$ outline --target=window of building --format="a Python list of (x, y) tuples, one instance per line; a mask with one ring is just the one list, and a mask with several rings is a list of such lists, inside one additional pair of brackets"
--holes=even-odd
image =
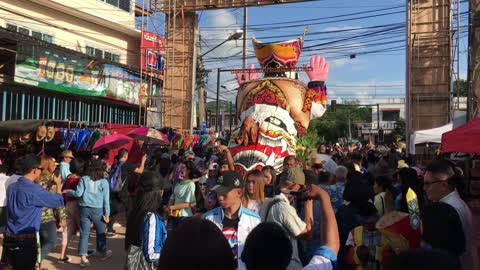
[(109, 4), (119, 8), (125, 11), (130, 12), (130, 7), (131, 1), (129, 0), (100, 0), (102, 1)]
[(384, 110), (386, 111), (382, 111), (382, 120), (385, 121), (395, 121), (399, 120), (400, 116), (400, 111), (398, 110)]
[(35, 31), (31, 29), (25, 27), (17, 26), (13, 24), (8, 24), (7, 22), (6, 26), (8, 30), (14, 31), (24, 35), (30, 36), (50, 43), (53, 43), (53, 36), (39, 31)]
[(92, 56), (107, 60), (109, 61), (118, 62), (120, 61), (120, 56), (117, 54), (116, 54), (106, 51), (89, 46), (86, 46), (86, 54)]
[(8, 24), (7, 23), (6, 28), (11, 31), (17, 32), (17, 27), (16, 25)]

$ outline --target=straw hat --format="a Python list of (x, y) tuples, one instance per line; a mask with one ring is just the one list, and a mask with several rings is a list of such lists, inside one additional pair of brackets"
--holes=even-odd
[(55, 132), (55, 127), (51, 126), (48, 126), (47, 128), (47, 132), (45, 140), (46, 142), (50, 142), (54, 138), (55, 134), (56, 130)]
[(36, 135), (36, 142), (41, 141), (45, 139), (47, 134), (47, 130), (46, 126), (42, 125), (37, 128)]
[(19, 140), (21, 144), (25, 144), (30, 141), (32, 140), (33, 134), (30, 132), (25, 132), (27, 133), (23, 133), (20, 137)]
[(74, 158), (73, 153), (71, 150), (67, 150), (63, 151), (61, 156), (64, 157), (70, 158)]

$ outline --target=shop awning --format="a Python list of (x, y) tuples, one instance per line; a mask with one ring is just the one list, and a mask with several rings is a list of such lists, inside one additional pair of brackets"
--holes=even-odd
[(12, 120), (8, 121), (1, 121), (0, 124), (0, 134), (7, 134), (11, 132), (29, 132), (34, 131), (38, 128), (37, 127), (44, 123), (44, 120)]
[(445, 153), (455, 152), (459, 152), (475, 154), (480, 154), (480, 146), (479, 142), (480, 132), (480, 117), (474, 120), (443, 134), (441, 142), (441, 151)]

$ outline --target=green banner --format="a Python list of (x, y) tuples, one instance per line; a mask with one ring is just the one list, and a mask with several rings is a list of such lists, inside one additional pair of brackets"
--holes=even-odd
[(51, 90), (67, 93), (89, 96), (105, 97), (113, 99), (119, 100), (138, 105), (141, 99), (144, 105), (145, 96), (148, 90), (148, 84), (144, 83), (140, 84), (140, 77), (114, 65), (110, 65), (88, 58), (69, 54), (59, 51), (50, 49), (40, 45), (24, 44), (19, 44), (17, 48), (17, 57), (15, 71), (15, 82), (23, 83)]

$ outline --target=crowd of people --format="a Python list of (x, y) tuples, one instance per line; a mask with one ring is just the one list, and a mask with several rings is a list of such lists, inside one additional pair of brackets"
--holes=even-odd
[[(61, 232), (61, 253), (57, 263), (70, 263), (68, 247), (78, 230), (79, 240), (77, 255), (81, 257), (80, 267), (91, 267), (90, 256), (99, 256), (102, 261), (113, 256), (108, 246), (108, 237), (115, 234), (113, 223), (126, 220), (125, 269), (273, 269), (463, 269), (476, 269), (478, 265), (471, 211), (465, 202), (462, 171), (446, 160), (436, 160), (424, 167), (415, 166), (395, 146), (388, 150), (367, 146), (345, 147), (338, 145), (320, 145), (317, 153), (304, 165), (294, 156), (285, 157), (281, 172), (270, 166), (251, 169), (245, 176), (236, 171), (229, 149), (222, 145), (174, 150), (150, 144), (138, 165), (130, 163), (128, 149), (120, 149), (113, 163), (109, 164), (108, 150), (103, 150), (96, 156), (66, 150), (58, 156), (28, 154), (18, 158), (10, 168), (0, 166), (0, 220), (4, 235), (2, 265), (20, 269), (42, 269), (42, 262), (56, 246), (57, 232)], [(92, 224), (96, 234), (96, 250), (89, 250), (88, 245)]]

